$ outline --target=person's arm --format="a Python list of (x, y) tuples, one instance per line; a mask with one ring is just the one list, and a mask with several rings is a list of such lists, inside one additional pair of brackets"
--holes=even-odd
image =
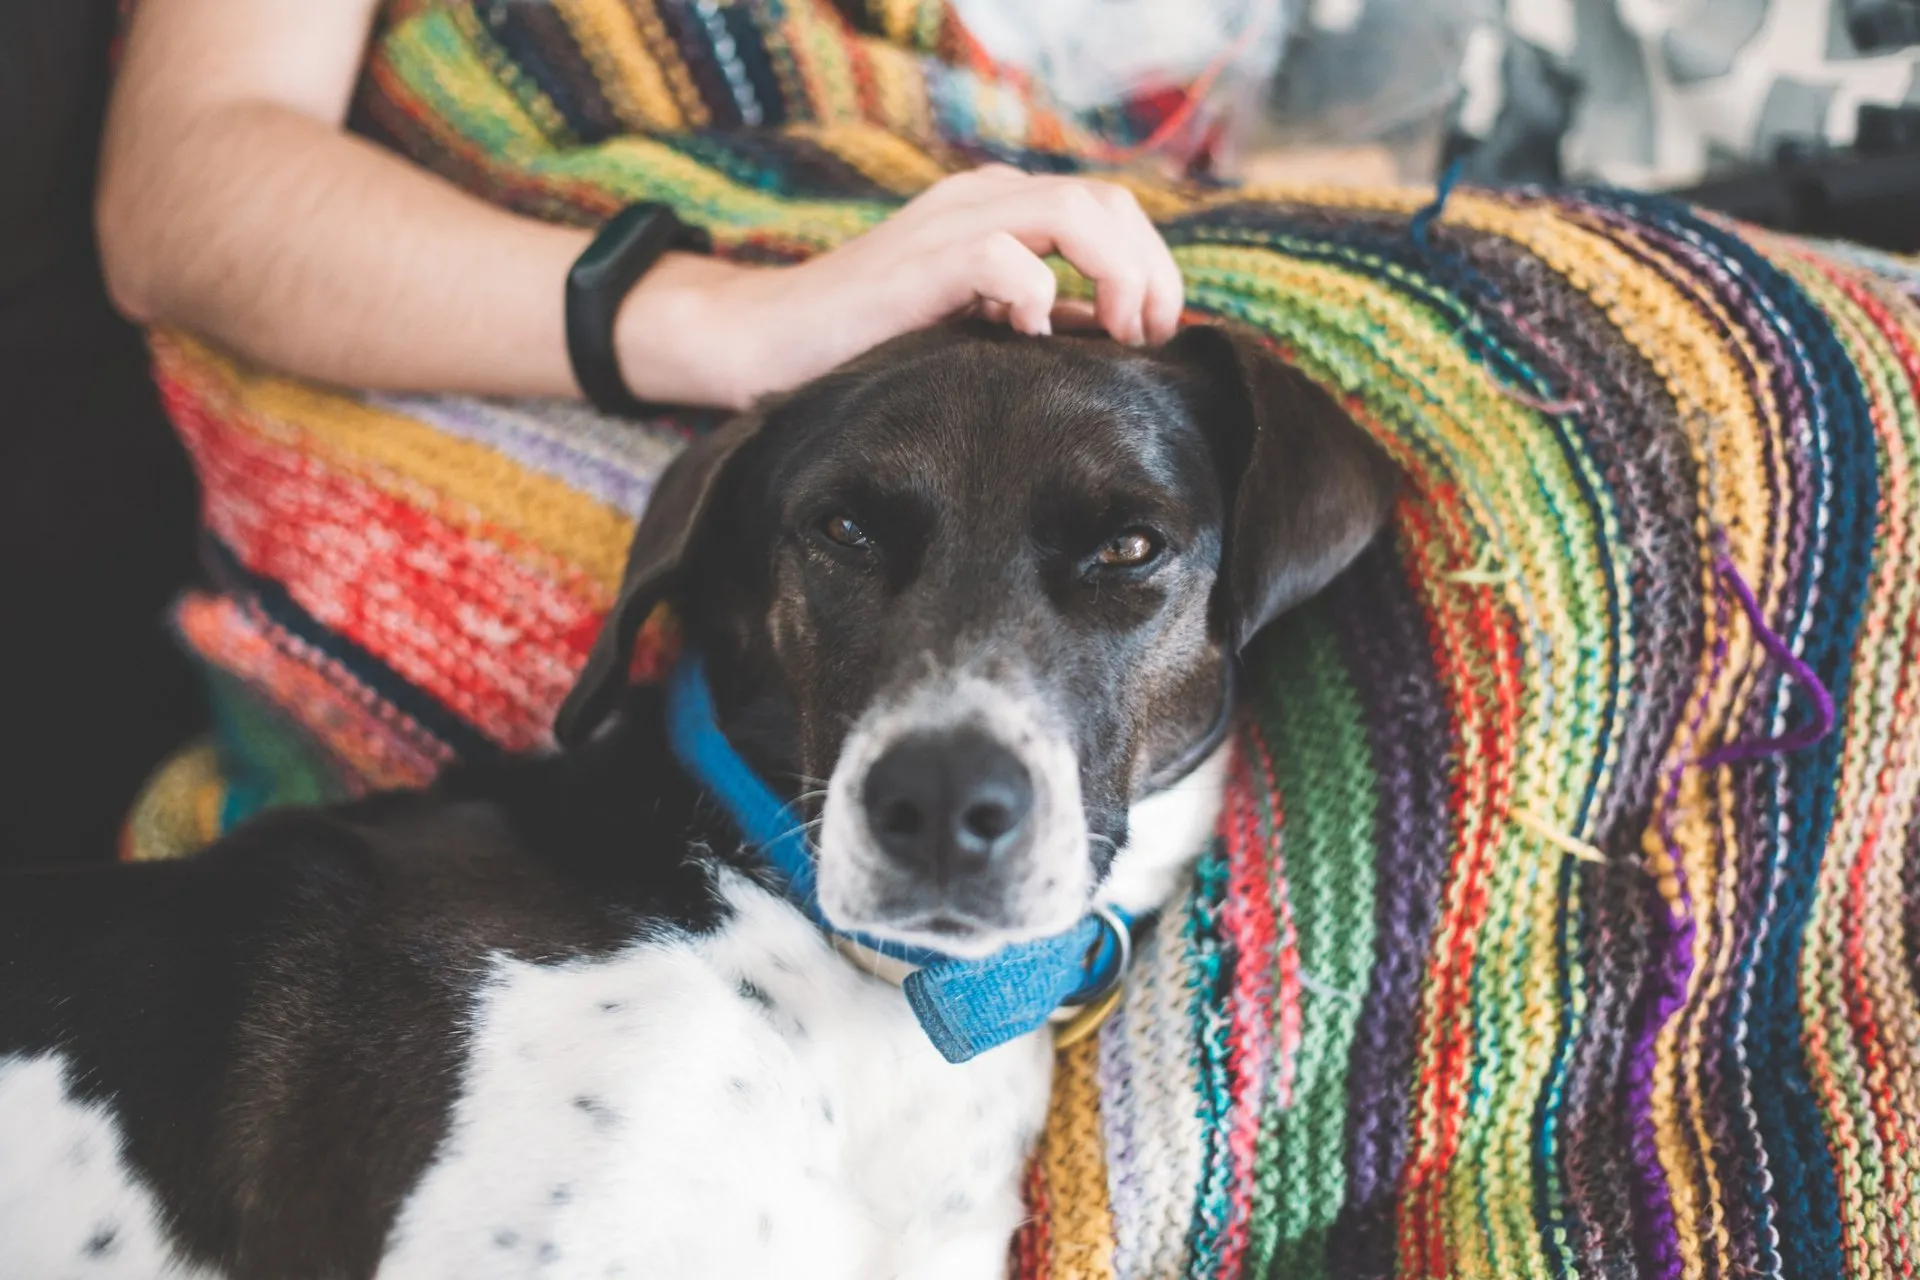
[(500, 212), (342, 129), (376, 0), (143, 0), (134, 17), (109, 112), (97, 201), (105, 279), (116, 302), (132, 319), (187, 326), (268, 364), (312, 377), (367, 387), (561, 395), (573, 390), (564, 341), (561, 280), (588, 235)]
[[(562, 282), (590, 235), (495, 209), (342, 129), (377, 0), (143, 0), (135, 13), (109, 114), (97, 208), (102, 257), (111, 294), (132, 319), (189, 327), (269, 365), (306, 376), (360, 387), (515, 395), (578, 395), (566, 355)], [(1098, 282), (1098, 321), (1122, 341), (1164, 340), (1177, 324), (1181, 288), (1170, 255), (1129, 195), (1103, 184), (989, 169), (942, 182), (875, 231), (797, 268), (753, 268), (671, 253), (631, 293), (615, 335), (628, 387), (642, 399), (736, 406), (814, 375), (884, 339), (975, 305), (1030, 333), (1048, 328), (1054, 281), (1037, 255), (1057, 250)]]

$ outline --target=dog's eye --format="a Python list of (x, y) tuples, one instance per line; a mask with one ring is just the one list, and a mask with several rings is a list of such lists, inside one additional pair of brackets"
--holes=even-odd
[(850, 517), (843, 514), (836, 514), (822, 521), (821, 531), (831, 541), (850, 548), (865, 550), (871, 549), (871, 541), (863, 529)]
[(1161, 549), (1161, 541), (1150, 531), (1136, 528), (1122, 531), (1103, 544), (1097, 554), (1098, 563), (1105, 567), (1130, 568), (1146, 565), (1157, 557)]

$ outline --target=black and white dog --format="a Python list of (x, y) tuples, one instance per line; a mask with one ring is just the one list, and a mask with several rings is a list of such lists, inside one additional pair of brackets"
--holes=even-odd
[[(1099, 946), (1071, 942), (1072, 989), (1110, 982), (1123, 924), (1164, 904), (1216, 820), (1233, 655), (1265, 621), (1324, 585), (1374, 537), (1395, 498), (1397, 471), (1326, 395), (1257, 345), (1214, 328), (1192, 328), (1157, 353), (959, 325), (898, 340), (694, 443), (665, 475), (636, 536), (620, 601), (559, 723), (560, 753), (457, 772), (429, 791), (261, 817), (186, 861), (0, 879), (0, 1278), (359, 1277), (997, 1277), (1022, 1210), (1017, 1188), (1048, 1097), (1059, 947), (1091, 925)], [(644, 616), (670, 598), (707, 678), (688, 692), (625, 687), (626, 657)], [(968, 979), (911, 1004), (882, 954), (904, 945)], [(978, 1044), (936, 1051), (927, 1010), (941, 1003)], [(779, 833), (744, 812), (734, 781), (772, 796)], [(807, 865), (778, 867), (758, 845), (799, 839)], [(996, 983), (1024, 984), (1025, 1015), (1006, 1015)]]

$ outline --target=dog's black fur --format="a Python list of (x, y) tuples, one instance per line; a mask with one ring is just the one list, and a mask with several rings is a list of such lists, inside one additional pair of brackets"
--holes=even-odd
[(58, 1050), (72, 1061), (79, 1097), (111, 1105), (127, 1141), (126, 1157), (155, 1191), (187, 1251), (240, 1277), (363, 1276), (373, 1273), (388, 1226), (442, 1136), (464, 1056), (464, 1017), (489, 952), (541, 962), (609, 952), (656, 928), (708, 929), (718, 919), (707, 872), (687, 855), (691, 842), (710, 837), (722, 849), (721, 828), (665, 752), (655, 691), (635, 691), (631, 722), (657, 731), (621, 733), (569, 755), (456, 772), (428, 794), (389, 794), (321, 810), (272, 812), (246, 824), (205, 853), (177, 863), (18, 874), (0, 886), (0, 1056)]
[[(454, 772), (430, 791), (257, 818), (200, 856), (175, 864), (36, 874), (0, 880), (0, 1054), (65, 1053), (78, 1095), (110, 1105), (127, 1140), (126, 1158), (154, 1190), (184, 1251), (240, 1277), (364, 1276), (373, 1273), (395, 1214), (443, 1136), (466, 1046), (463, 1020), (489, 953), (542, 961), (605, 953), (657, 930), (713, 928), (712, 863), (733, 848), (724, 823), (671, 759), (655, 690), (618, 690), (636, 630), (657, 600), (672, 596), (709, 659), (723, 723), (747, 756), (791, 794), (831, 770), (849, 720), (916, 667), (965, 643), (1013, 654), (1069, 695), (1090, 831), (1123, 842), (1129, 791), (1218, 717), (1222, 668), (1254, 630), (1345, 566), (1386, 518), (1395, 472), (1322, 392), (1259, 349), (1215, 330), (1191, 330), (1163, 353), (1128, 352), (1100, 341), (1022, 339), (960, 325), (891, 344), (692, 446), (663, 482), (636, 540), (621, 601), (560, 724), (562, 754)], [(1110, 571), (1097, 561), (1108, 539), (1137, 528), (1162, 545), (1155, 563)], [(868, 546), (821, 537), (824, 523), (851, 515)]]

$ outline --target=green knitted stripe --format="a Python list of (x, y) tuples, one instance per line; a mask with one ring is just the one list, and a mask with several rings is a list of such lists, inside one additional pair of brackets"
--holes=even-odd
[(1292, 1109), (1277, 1123), (1277, 1155), (1281, 1168), (1277, 1250), (1267, 1273), (1304, 1279), (1328, 1276), (1325, 1241), (1344, 1200), (1347, 1063), (1374, 956), (1374, 834), (1376, 783), (1359, 707), (1333, 630), (1320, 610), (1307, 608), (1290, 619), (1250, 667), (1268, 676), (1256, 695), (1261, 721), (1281, 728), (1272, 745), (1280, 792), (1287, 805), (1285, 852), (1302, 973), (1302, 1033)]
[(546, 150), (546, 140), (541, 127), (491, 73), (450, 9), (435, 7), (394, 28), (382, 43), (383, 61), (434, 116), (493, 155), (501, 158), (530, 157)]
[(221, 819), (222, 830), (254, 814), (274, 807), (321, 804), (344, 798), (348, 793), (335, 765), (307, 735), (263, 702), (246, 684), (216, 667), (203, 667), (213, 717), (216, 743), (227, 788)]

